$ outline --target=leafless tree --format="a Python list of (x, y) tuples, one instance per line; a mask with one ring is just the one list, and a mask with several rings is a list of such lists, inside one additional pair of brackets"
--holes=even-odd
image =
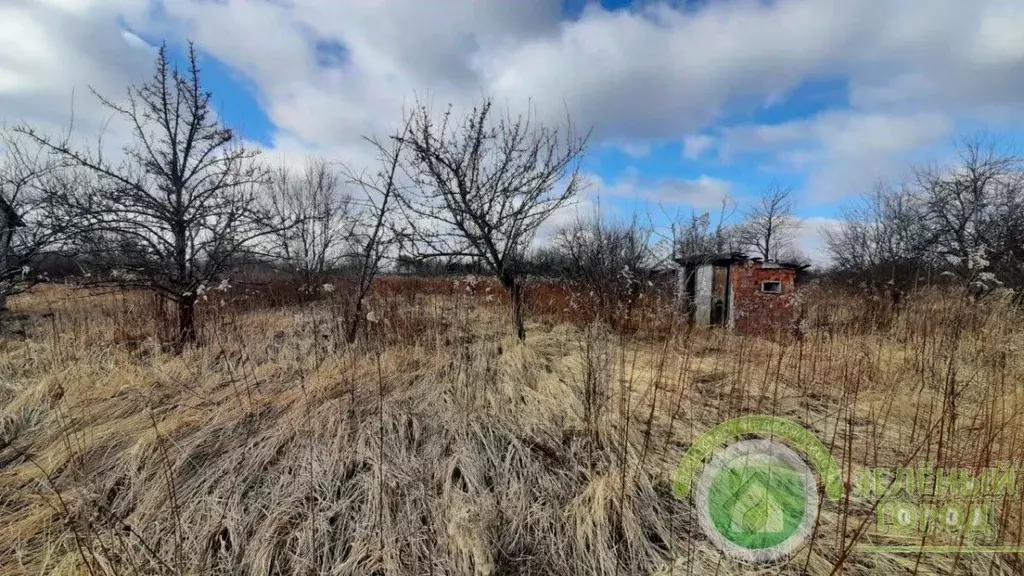
[(258, 207), (257, 192), (266, 171), (253, 160), (259, 152), (237, 145), (233, 130), (220, 125), (210, 104), (212, 96), (202, 86), (196, 51), (190, 43), (186, 70), (171, 65), (166, 46), (159, 48), (154, 76), (142, 85), (129, 87), (126, 101), (120, 104), (94, 93), (105, 106), (132, 128), (134, 139), (116, 162), (103, 156), (101, 144), (95, 151), (72, 146), (70, 131), (61, 139), (50, 138), (25, 125), (17, 129), (64, 161), (88, 170), (96, 177), (96, 184), (83, 192), (71, 191), (60, 199), (69, 217), (77, 220), (93, 247), (103, 249), (94, 256), (101, 259), (106, 253), (117, 254), (125, 267), (110, 282), (149, 289), (175, 303), (177, 310), (177, 342), (179, 347), (196, 339), (195, 310), (199, 288), (219, 278), (229, 262), (259, 238), (283, 226)]
[(791, 245), (777, 254), (776, 261), (788, 264), (810, 267), (812, 263), (811, 257), (798, 247)]
[(669, 219), (669, 239), (671, 243), (673, 258), (693, 258), (725, 252), (738, 251), (743, 247), (735, 226), (729, 224), (729, 220), (735, 215), (736, 207), (732, 200), (725, 198), (720, 204), (717, 215), (713, 215), (710, 211), (693, 212), (687, 216), (677, 215)]
[(963, 138), (958, 147), (958, 162), (952, 167), (928, 166), (914, 170), (915, 181), (923, 209), (923, 220), (931, 233), (927, 240), (931, 250), (954, 276), (973, 289), (987, 290), (1006, 280), (1020, 279), (1022, 274), (1021, 259), (1024, 255), (1024, 163), (1019, 156), (1010, 150), (998, 148), (993, 141), (983, 136)]
[(844, 207), (838, 229), (826, 233), (826, 245), (833, 262), (833, 271), (851, 276), (869, 284), (881, 282), (903, 287), (916, 281), (925, 271), (954, 279), (974, 295), (984, 294), (1003, 284), (1019, 287), (1024, 283), (1024, 162), (1010, 150), (1000, 148), (983, 136), (965, 138), (959, 143), (957, 160), (949, 165), (929, 165), (915, 168), (908, 182), (895, 185), (881, 184), (858, 204)]
[(400, 185), (400, 167), (409, 127), (408, 122), (403, 130), (391, 137), (387, 143), (375, 138), (365, 138), (376, 150), (378, 166), (376, 171), (357, 173), (347, 169), (348, 180), (359, 187), (365, 194), (360, 200), (359, 221), (352, 234), (350, 244), (355, 250), (350, 257), (356, 271), (356, 282), (352, 298), (352, 314), (347, 328), (346, 337), (349, 342), (355, 341), (363, 317), (364, 302), (385, 259), (395, 246), (399, 238), (392, 217), (400, 197), (405, 190)]
[(401, 206), (409, 224), (407, 246), (423, 256), (477, 259), (498, 279), (508, 293), (514, 330), (520, 340), (524, 340), (522, 270), (525, 253), (539, 226), (555, 211), (572, 201), (584, 184), (580, 170), (580, 161), (585, 151), (588, 135), (578, 135), (567, 117), (565, 126), (554, 127), (541, 123), (533, 110), (515, 117), (507, 112), (495, 120), (492, 99), (488, 98), (461, 119), (453, 118), (451, 106), (438, 118), (425, 106), (418, 103), (409, 115), (407, 173), (413, 179), (415, 193), (401, 195)]
[(651, 245), (652, 230), (647, 226), (643, 226), (635, 214), (629, 221), (610, 221), (596, 211), (593, 215), (576, 217), (575, 221), (557, 231), (554, 240), (554, 245), (564, 262), (565, 269), (563, 273), (567, 279), (585, 287), (596, 296), (600, 309), (607, 311), (620, 304), (630, 310), (636, 297), (646, 286), (655, 260)]
[(288, 272), (301, 280), (305, 290), (316, 290), (321, 284), (326, 274), (337, 269), (350, 252), (355, 223), (355, 208), (350, 194), (343, 192), (339, 186), (339, 175), (332, 165), (322, 158), (308, 158), (300, 174), (283, 164), (271, 171), (267, 182), (265, 194), (277, 222), (293, 222), (294, 226), (281, 228), (268, 238), (270, 256)]
[(929, 244), (932, 233), (927, 227), (923, 203), (907, 186), (878, 183), (873, 192), (840, 209), (838, 227), (823, 230), (826, 250), (832, 262), (832, 272), (876, 288), (881, 284), (890, 284), (904, 288), (915, 281), (922, 270), (929, 265)]
[(54, 198), (82, 184), (79, 174), (58, 164), (42, 148), (4, 129), (0, 134), (0, 147), (4, 151), (0, 161), (0, 207), (3, 223), (0, 227), (0, 311), (6, 310), (7, 297), (24, 291), (42, 279), (42, 272), (36, 268), (44, 256), (67, 246), (63, 245), (75, 223), (65, 218), (59, 218), (55, 210)]
[(747, 245), (766, 261), (774, 260), (792, 241), (791, 235), (797, 225), (797, 220), (794, 215), (794, 208), (791, 189), (772, 184), (763, 190), (755, 202), (745, 213), (745, 219), (739, 229), (743, 243)]

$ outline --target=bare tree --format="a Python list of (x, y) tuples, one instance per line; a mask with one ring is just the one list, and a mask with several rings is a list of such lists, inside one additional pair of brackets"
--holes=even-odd
[(745, 213), (745, 220), (739, 229), (743, 243), (749, 246), (766, 261), (774, 260), (792, 241), (791, 235), (798, 223), (793, 213), (794, 209), (791, 189), (776, 185), (772, 185), (762, 191), (756, 201)]
[(921, 199), (905, 186), (878, 183), (872, 193), (840, 209), (838, 227), (823, 230), (826, 250), (832, 262), (832, 273), (848, 277), (875, 288), (882, 284), (904, 287), (916, 280), (920, 271), (930, 264), (928, 243), (932, 234), (928, 229), (924, 212), (925, 206)]
[(266, 195), (275, 218), (278, 222), (293, 222), (294, 226), (277, 229), (270, 239), (270, 255), (288, 272), (301, 280), (305, 290), (313, 290), (319, 287), (327, 273), (337, 269), (349, 253), (356, 218), (351, 196), (340, 189), (338, 174), (329, 162), (321, 158), (308, 158), (300, 174), (282, 164), (271, 172), (266, 185)]
[(914, 283), (925, 270), (952, 278), (974, 295), (982, 295), (1003, 284), (1018, 286), (1024, 284), (1024, 162), (1011, 151), (998, 148), (984, 137), (964, 138), (959, 145), (957, 161), (949, 165), (931, 165), (915, 168), (909, 182), (896, 185), (881, 184), (858, 204), (844, 207), (838, 229), (826, 233), (826, 244), (833, 262), (833, 272), (851, 276), (869, 284), (881, 282), (901, 287)]
[(94, 151), (72, 147), (70, 132), (59, 140), (47, 137), (24, 125), (17, 129), (68, 163), (84, 168), (96, 176), (96, 185), (80, 193), (73, 190), (60, 199), (69, 217), (76, 220), (94, 247), (103, 250), (94, 254), (97, 259), (112, 251), (126, 267), (108, 281), (122, 285), (146, 287), (176, 304), (178, 347), (196, 339), (195, 310), (198, 290), (224, 273), (230, 260), (256, 240), (282, 225), (272, 223), (270, 215), (259, 210), (256, 193), (266, 171), (253, 160), (258, 152), (235, 144), (235, 133), (219, 123), (210, 104), (211, 94), (203, 89), (195, 48), (189, 44), (188, 67), (183, 71), (171, 65), (166, 46), (159, 48), (155, 74), (146, 84), (129, 87), (126, 102), (118, 104), (95, 93), (103, 104), (132, 128), (134, 139), (115, 163), (103, 155), (101, 145)]
[(0, 227), (0, 311), (5, 310), (8, 297), (26, 290), (43, 278), (42, 273), (36, 268), (45, 255), (61, 247), (75, 223), (56, 216), (53, 198), (82, 184), (77, 173), (57, 164), (42, 147), (35, 146), (10, 131), (0, 131), (0, 145), (3, 149), (3, 155), (0, 159), (0, 207), (3, 223)]
[(401, 194), (401, 205), (409, 224), (408, 246), (423, 256), (479, 259), (508, 292), (513, 329), (520, 340), (525, 339), (523, 316), (522, 268), (525, 252), (540, 225), (555, 211), (570, 202), (583, 186), (580, 165), (588, 137), (576, 135), (568, 118), (564, 127), (550, 127), (539, 122), (533, 110), (516, 117), (506, 113), (496, 120), (493, 116), (493, 99), (487, 98), (461, 119), (453, 119), (451, 107), (437, 119), (426, 106), (418, 104), (408, 116), (409, 128), (405, 138), (409, 152), (407, 172), (415, 185), (416, 194)]
[(608, 310), (620, 304), (629, 312), (637, 295), (645, 287), (655, 260), (650, 241), (652, 230), (648, 226), (643, 226), (635, 214), (629, 221), (608, 221), (597, 210), (591, 216), (577, 217), (575, 221), (559, 230), (555, 236), (554, 244), (564, 262), (564, 276), (593, 292), (601, 310)]
[(379, 167), (377, 171), (358, 173), (348, 170), (349, 181), (360, 187), (364, 193), (359, 223), (353, 230), (351, 245), (356, 251), (351, 254), (350, 259), (355, 264), (357, 280), (352, 299), (352, 313), (346, 333), (348, 342), (355, 341), (362, 320), (365, 300), (385, 258), (399, 240), (391, 217), (403, 190), (399, 186), (399, 171), (409, 126), (407, 122), (404, 130), (390, 138), (389, 145), (375, 138), (365, 138), (376, 150)]
[(736, 206), (728, 197), (721, 201), (717, 215), (713, 215), (710, 211), (693, 212), (687, 217), (678, 214), (670, 218), (669, 231), (673, 258), (694, 258), (713, 255), (728, 251), (737, 251), (741, 248), (739, 236), (735, 227), (728, 223), (736, 211)]
[(949, 271), (971, 289), (987, 290), (1006, 280), (1019, 280), (1022, 276), (1021, 259), (1024, 255), (1024, 162), (1012, 151), (998, 149), (993, 142), (983, 136), (963, 139), (958, 147), (958, 161), (955, 166), (945, 168), (932, 165), (914, 170), (915, 181), (923, 208), (923, 219), (931, 233), (926, 239), (932, 251)]

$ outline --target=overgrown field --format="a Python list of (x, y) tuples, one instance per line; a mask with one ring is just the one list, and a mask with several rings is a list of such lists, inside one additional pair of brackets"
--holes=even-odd
[[(916, 554), (858, 551), (858, 545), (895, 543), (875, 528), (871, 501), (855, 498), (825, 501), (811, 544), (784, 563), (752, 568), (723, 556), (700, 531), (691, 502), (672, 496), (673, 474), (685, 449), (705, 430), (727, 418), (754, 413), (782, 415), (801, 423), (827, 445), (847, 476), (855, 466), (940, 466), (976, 469), (1005, 461), (1024, 467), (1024, 314), (1007, 300), (972, 304), (953, 295), (924, 292), (907, 297), (899, 308), (865, 297), (809, 289), (800, 297), (805, 311), (799, 331), (748, 336), (682, 325), (666, 299), (651, 295), (642, 305), (599, 310), (583, 294), (533, 292), (525, 344), (510, 336), (504, 299), (492, 286), (470, 282), (404, 289), (401, 281), (386, 278), (369, 305), (365, 330), (355, 344), (345, 343), (339, 322), (346, 312), (331, 297), (270, 307), (234, 305), (230, 291), (210, 293), (204, 305), (202, 345), (175, 356), (153, 337), (160, 329), (151, 298), (137, 294), (93, 294), (47, 285), (10, 302), (25, 335), (0, 342), (0, 574), (771, 574), (1011, 574), (1024, 572), (1021, 556), (974, 552)], [(1000, 542), (1021, 544), (1024, 477), (1000, 507)]]

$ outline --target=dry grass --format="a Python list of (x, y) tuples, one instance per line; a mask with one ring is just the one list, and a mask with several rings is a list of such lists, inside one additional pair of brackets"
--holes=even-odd
[[(1005, 301), (974, 307), (940, 294), (922, 294), (900, 313), (824, 293), (810, 294), (803, 337), (767, 339), (678, 326), (665, 308), (658, 331), (609, 330), (597, 322), (572, 322), (571, 302), (534, 317), (525, 346), (506, 335), (504, 308), (480, 291), (382, 292), (371, 305), (378, 319), (354, 347), (338, 339), (338, 309), (330, 300), (277, 309), (209, 311), (203, 330), (206, 346), (170, 356), (156, 340), (151, 301), (137, 295), (91, 295), (50, 286), (12, 301), (14, 311), (26, 316), (27, 339), (0, 343), (0, 574), (732, 574), (753, 570), (722, 556), (699, 531), (690, 503), (671, 496), (672, 474), (686, 446), (705, 429), (729, 417), (756, 412), (786, 415), (809, 427), (831, 450), (840, 464), (981, 466), (1005, 460), (1024, 465), (1023, 314)], [(826, 503), (812, 544), (784, 564), (760, 568), (761, 573), (994, 574), (1021, 572), (1018, 558), (988, 554), (930, 555), (862, 554), (852, 550), (855, 541), (883, 542), (868, 525), (870, 502)], [(1020, 542), (1022, 480), (1005, 512), (1003, 541)]]

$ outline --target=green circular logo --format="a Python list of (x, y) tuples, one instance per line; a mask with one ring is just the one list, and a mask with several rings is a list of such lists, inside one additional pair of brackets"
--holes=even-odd
[(702, 473), (696, 486), (695, 501), (701, 526), (705, 532), (719, 548), (734, 558), (751, 562), (769, 562), (791, 554), (810, 537), (819, 505), (816, 477), (798, 455), (786, 446), (769, 440), (748, 440), (733, 444), (718, 452)]

